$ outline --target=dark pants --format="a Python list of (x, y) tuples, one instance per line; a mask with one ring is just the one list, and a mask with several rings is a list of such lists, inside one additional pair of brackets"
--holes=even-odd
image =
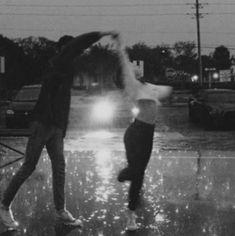
[(32, 173), (35, 169), (39, 159), (42, 151), (45, 145), (52, 164), (53, 178), (53, 189), (55, 208), (59, 210), (64, 208), (64, 195), (65, 173), (65, 163), (63, 151), (63, 134), (62, 130), (53, 125), (45, 125), (39, 122), (34, 122), (32, 125), (32, 133), (29, 138), (26, 150), (24, 162), (22, 166), (14, 176), (4, 194), (2, 202), (5, 206), (9, 206), (13, 200), (17, 192), (20, 187), (24, 182)]
[(135, 210), (137, 206), (139, 200), (139, 196), (140, 192), (143, 182), (145, 170), (149, 161), (151, 155), (153, 143), (154, 130), (154, 126), (137, 120), (135, 120), (127, 129), (124, 136), (124, 142), (126, 151), (126, 155), (128, 163), (128, 170), (130, 171), (131, 181), (129, 192), (129, 201), (128, 208), (131, 210)]

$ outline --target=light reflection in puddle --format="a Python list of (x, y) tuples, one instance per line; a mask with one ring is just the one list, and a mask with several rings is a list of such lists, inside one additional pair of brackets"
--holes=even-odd
[[(204, 235), (211, 236), (215, 235), (224, 236), (233, 235), (234, 229), (232, 222), (235, 217), (234, 204), (235, 189), (233, 185), (235, 175), (234, 171), (235, 161), (215, 159), (202, 161), (200, 172), (196, 171), (198, 167), (195, 158), (180, 158), (169, 155), (160, 157), (154, 152), (146, 172), (144, 187), (144, 205), (138, 213), (138, 222), (143, 226), (138, 235), (173, 235), (180, 236), (197, 235)], [(109, 147), (104, 145), (104, 147), (90, 151), (66, 151), (65, 153), (68, 171), (67, 172), (66, 196), (68, 200), (68, 208), (74, 215), (84, 217), (85, 226), (82, 235), (125, 235), (125, 211), (127, 204), (128, 183), (121, 184), (116, 181), (116, 174), (126, 160), (124, 152), (116, 151)], [(51, 224), (53, 208), (51, 172), (50, 160), (47, 155), (43, 155), (37, 171), (23, 186), (13, 206), (15, 217), (25, 225), (27, 230), (22, 234), (31, 236), (30, 231), (34, 228), (34, 236), (47, 235), (52, 235)], [(1, 172), (10, 178), (19, 166), (15, 165)], [(197, 190), (200, 197), (198, 201), (194, 200), (193, 195)], [(224, 204), (230, 201), (229, 205)], [(76, 233), (68, 235), (74, 236)], [(198, 181), (198, 185), (194, 184)]]
[(158, 223), (162, 223), (163, 222), (168, 223), (169, 221), (169, 219), (167, 219), (167, 215), (166, 215), (162, 213), (158, 213), (155, 217), (155, 222)]
[(108, 149), (101, 149), (95, 154), (96, 170), (98, 174), (102, 180), (103, 183), (105, 183), (111, 178), (112, 174), (113, 164), (111, 158), (112, 152)]
[(113, 136), (115, 135), (111, 132), (105, 130), (101, 130), (94, 132), (90, 132), (83, 136), (86, 138), (90, 138), (101, 139), (107, 139), (115, 137)]
[(114, 194), (115, 190), (110, 182), (110, 180), (112, 177), (113, 169), (112, 154), (111, 150), (107, 149), (101, 149), (95, 153), (95, 161), (96, 165), (95, 168), (98, 175), (100, 179), (97, 184), (99, 186), (97, 186), (95, 191), (96, 201), (98, 201), (107, 202), (112, 194)]

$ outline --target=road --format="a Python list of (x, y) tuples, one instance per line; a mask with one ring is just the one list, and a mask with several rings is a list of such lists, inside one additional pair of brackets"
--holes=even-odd
[[(125, 156), (122, 139), (129, 117), (120, 117), (111, 124), (102, 124), (96, 125), (93, 121), (83, 118), (87, 114), (91, 114), (86, 105), (86, 101), (82, 100), (84, 106), (80, 106), (81, 98), (73, 96), (70, 117), (70, 123), (65, 141), (65, 154), (67, 166), (66, 188), (67, 206), (75, 216), (81, 216), (84, 221), (84, 229), (80, 231), (66, 229), (54, 223), (54, 209), (52, 195), (52, 186), (50, 164), (46, 151), (44, 150), (36, 171), (23, 185), (12, 206), (16, 217), (22, 225), (18, 234), (7, 234), (11, 235), (41, 236), (58, 235), (109, 236), (132, 235), (151, 236), (155, 235), (164, 236), (230, 236), (235, 235), (235, 176), (234, 172), (235, 166), (235, 131), (220, 132), (206, 131), (187, 122), (187, 107), (179, 103), (172, 106), (162, 106), (159, 110), (159, 115), (156, 127), (153, 153), (146, 174), (142, 196), (142, 207), (137, 211), (140, 228), (136, 233), (125, 232), (125, 214), (128, 184), (121, 184), (116, 181), (117, 172), (125, 165)], [(27, 137), (1, 137), (1, 141), (24, 153)], [(20, 161), (3, 169), (1, 169), (1, 193), (13, 174), (19, 167)], [(18, 154), (4, 148), (1, 153), (1, 165), (18, 157)], [(0, 225), (0, 230), (5, 230)]]

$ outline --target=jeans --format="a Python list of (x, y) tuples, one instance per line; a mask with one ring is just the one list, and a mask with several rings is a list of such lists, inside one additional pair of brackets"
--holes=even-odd
[(54, 201), (56, 210), (64, 209), (65, 202), (64, 197), (65, 173), (65, 166), (63, 137), (63, 130), (53, 125), (45, 125), (40, 122), (36, 121), (32, 123), (32, 132), (27, 144), (25, 156), (23, 164), (13, 178), (5, 191), (2, 202), (6, 206), (10, 206), (17, 192), (20, 187), (24, 182), (32, 173), (35, 169), (40, 157), (42, 151), (45, 145), (52, 164), (53, 180), (53, 189)]
[(131, 181), (128, 198), (129, 198), (128, 208), (131, 210), (135, 210), (138, 204), (140, 191), (143, 184), (144, 174), (151, 155), (153, 143), (154, 131), (154, 125), (151, 125), (138, 120), (135, 120), (127, 129), (124, 136), (124, 142), (126, 151), (126, 155), (128, 164), (128, 169), (131, 176)]

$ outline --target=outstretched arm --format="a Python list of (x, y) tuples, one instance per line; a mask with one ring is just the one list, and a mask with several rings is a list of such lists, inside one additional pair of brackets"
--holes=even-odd
[(60, 53), (51, 60), (52, 64), (56, 66), (60, 66), (67, 65), (71, 64), (75, 58), (76, 57), (80, 55), (88, 48), (93, 44), (98, 41), (103, 37), (109, 35), (114, 37), (115, 33), (115, 31), (110, 31), (100, 32), (96, 31), (98, 32), (92, 32), (83, 34), (78, 36), (73, 39), (66, 45), (65, 46)]

